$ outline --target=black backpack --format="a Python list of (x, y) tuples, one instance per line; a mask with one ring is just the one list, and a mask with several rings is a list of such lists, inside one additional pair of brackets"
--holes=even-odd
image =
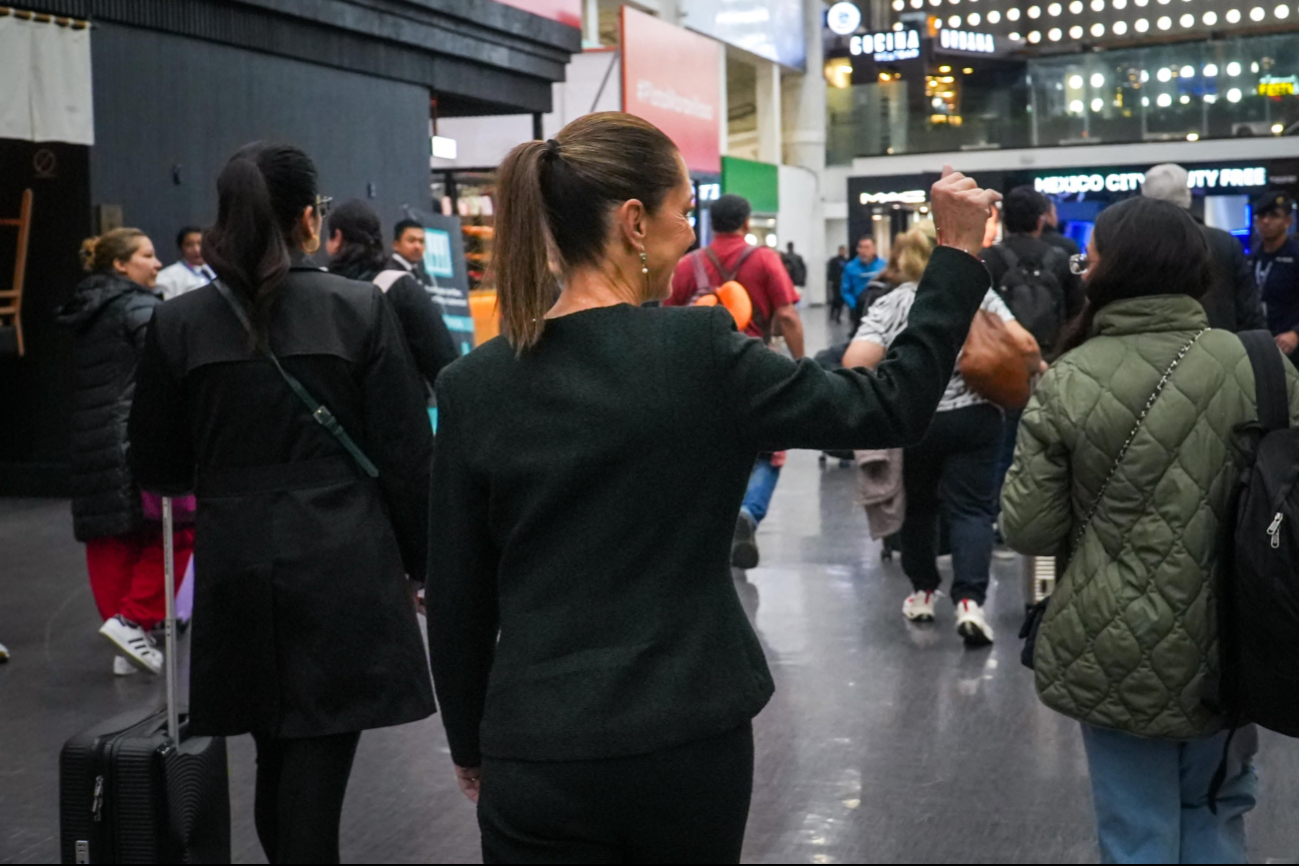
[(1019, 323), (1032, 334), (1045, 354), (1052, 348), (1065, 321), (1066, 311), (1064, 289), (1053, 268), (1058, 257), (1065, 255), (1060, 249), (1048, 246), (1041, 257), (1034, 255), (1020, 257), (1004, 243), (995, 247), (1007, 267), (996, 289)]
[(1251, 722), (1291, 737), (1299, 737), (1299, 483), (1299, 428), (1290, 428), (1285, 362), (1268, 331), (1250, 331), (1239, 335), (1247, 350), (1256, 379), (1258, 422), (1240, 428), (1245, 461), (1233, 491), (1219, 572), (1220, 683), (1212, 707), (1224, 715), (1233, 728)]

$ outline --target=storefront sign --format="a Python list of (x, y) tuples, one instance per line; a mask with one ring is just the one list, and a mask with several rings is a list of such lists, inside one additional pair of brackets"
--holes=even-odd
[(862, 205), (881, 204), (924, 204), (929, 197), (925, 190), (910, 190), (901, 192), (861, 193), (858, 199)]
[(691, 29), (785, 66), (800, 70), (807, 67), (803, 0), (690, 0), (685, 25)]
[(838, 35), (849, 35), (855, 32), (861, 24), (862, 18), (860, 10), (854, 2), (839, 2), (831, 6), (827, 13), (827, 27), (834, 33)]
[(621, 10), (622, 78), (623, 110), (641, 117), (655, 124), (675, 142), (691, 171), (717, 174), (721, 171), (720, 150), (720, 89), (721, 47), (717, 42), (675, 26), (624, 5)]
[[(1146, 176), (1138, 171), (1106, 174), (1082, 174), (1034, 178), (1034, 186), (1037, 191), (1048, 194), (1073, 194), (1093, 192), (1131, 192), (1140, 190)], [(1192, 189), (1214, 189), (1259, 187), (1267, 185), (1267, 170), (1263, 167), (1247, 167), (1195, 170), (1188, 172), (1188, 187)]]
[(1294, 96), (1299, 92), (1299, 77), (1295, 76), (1284, 77), (1262, 76), (1257, 86), (1259, 95), (1271, 97)]
[(853, 36), (850, 42), (850, 51), (852, 55), (872, 54), (875, 62), (882, 63), (913, 59), (920, 57), (920, 36), (918, 31), (911, 30), (878, 33), (861, 36)]
[(937, 33), (940, 47), (946, 50), (964, 51), (968, 52), (992, 54), (996, 51), (995, 40), (992, 34), (963, 31), (944, 28)]

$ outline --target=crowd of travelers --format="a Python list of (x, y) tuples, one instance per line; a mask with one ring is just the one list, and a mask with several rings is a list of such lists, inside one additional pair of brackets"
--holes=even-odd
[[(1083, 251), (1060, 233), (1054, 204), (1030, 188), (1000, 194), (949, 168), (931, 190), (932, 219), (891, 240), (883, 259), (872, 236), (827, 263), (833, 321), (848, 310), (852, 339), (829, 365), (806, 360), (798, 287), (807, 280), (803, 257), (749, 244), (749, 202), (729, 194), (711, 204), (712, 242), (695, 251), (693, 187), (678, 148), (654, 125), (625, 113), (600, 113), (513, 149), (498, 172), (495, 279), (502, 335), (459, 360), (423, 270), (423, 227), (403, 220), (386, 245), (379, 215), (363, 200), (332, 205), (307, 154), (289, 145), (252, 144), (235, 153), (216, 180), (219, 209), (211, 228), (180, 231), (177, 262), (164, 270), (150, 239), (135, 229), (115, 229), (85, 244), (87, 277), (58, 316), (74, 333), (73, 518), (117, 675), (162, 669), (155, 631), (164, 614), (162, 496), (177, 507), (172, 543), (178, 574), (193, 560), (189, 735), (253, 735), (257, 751), (255, 826), (269, 862), (338, 862), (341, 807), (362, 732), (441, 714), (457, 784), (477, 806), (485, 862), (738, 862), (753, 788), (753, 720), (775, 690), (762, 648), (736, 597), (731, 569), (758, 565), (757, 530), (769, 508), (787, 448), (888, 455), (906, 494), (892, 530), (911, 589), (902, 612), (914, 624), (939, 618), (940, 552), (951, 551), (957, 631), (972, 648), (995, 640), (984, 606), (995, 548), (1058, 560), (1058, 589), (1024, 629), (1041, 701), (1081, 724), (1105, 862), (1245, 862), (1243, 816), (1256, 802), (1255, 729), (1202, 696), (1221, 678), (1217, 575), (1243, 460), (1230, 431), (1259, 422), (1252, 351), (1233, 332), (1270, 327), (1289, 417), (1299, 423), (1299, 373), (1280, 357), (1299, 349), (1299, 276), (1289, 197), (1273, 193), (1257, 204), (1259, 247), (1247, 259), (1236, 240), (1194, 220), (1182, 168), (1153, 168), (1144, 193), (1103, 210)], [(1009, 347), (1023, 399), (1001, 399), (975, 346)]]

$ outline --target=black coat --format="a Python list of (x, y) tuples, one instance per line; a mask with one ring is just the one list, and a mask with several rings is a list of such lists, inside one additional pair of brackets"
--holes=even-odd
[(737, 597), (729, 564), (732, 533), (755, 458), (760, 452), (794, 448), (837, 449), (898, 447), (920, 441), (931, 422), (973, 318), (991, 283), (979, 260), (945, 247), (935, 250), (903, 332), (878, 370), (825, 371), (809, 359), (796, 363), (737, 332), (724, 309), (615, 307), (595, 308), (547, 322), (539, 346), (519, 356), (499, 337), (449, 367), (439, 381), (440, 429), (433, 489), (429, 635), (438, 692), (454, 761), (468, 767), (482, 758), (577, 761), (641, 754), (724, 733), (750, 720), (771, 697), (773, 684), (761, 647)]
[(74, 388), (71, 443), (72, 499), (75, 538), (80, 541), (129, 535), (143, 527), (141, 499), (129, 462), (128, 419), (135, 389), (137, 364), (143, 347), (146, 328), (161, 298), (146, 288), (114, 274), (94, 274), (79, 285), (72, 299), (58, 311), (57, 321), (74, 330)]
[(255, 354), (234, 313), (214, 287), (198, 289), (162, 305), (148, 333), (131, 421), (135, 468), (145, 489), (179, 491), (197, 487), (195, 604), (191, 669), (191, 729), (194, 733), (231, 735), (251, 731), (279, 737), (319, 736), (399, 724), (425, 717), (434, 711), (427, 661), (404, 575), (423, 577), (426, 568), (428, 487), (432, 441), (423, 388), (394, 315), (379, 289), (299, 265), (285, 278), (269, 340), (285, 367), (332, 412), (381, 472), (376, 481), (364, 476), (336, 439), (315, 421), (268, 360)]
[[(385, 294), (399, 322), (417, 368), (431, 388), (443, 368), (459, 357), (454, 341), (444, 321), (441, 307), (414, 275), (409, 272), (390, 286)], [(370, 282), (384, 269), (363, 266), (330, 270), (348, 278)], [(398, 270), (393, 266), (387, 270)]]
[(1240, 242), (1227, 231), (1202, 225), (1201, 230), (1208, 245), (1213, 269), (1213, 280), (1209, 290), (1200, 300), (1207, 313), (1211, 327), (1235, 332), (1267, 328), (1257, 286)]

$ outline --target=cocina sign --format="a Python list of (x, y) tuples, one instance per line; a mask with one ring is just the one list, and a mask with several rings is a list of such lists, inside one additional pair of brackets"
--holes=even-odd
[(908, 30), (878, 33), (852, 37), (850, 41), (850, 53), (854, 56), (872, 52), (875, 62), (891, 62), (918, 58), (920, 54), (920, 36), (918, 31)]

